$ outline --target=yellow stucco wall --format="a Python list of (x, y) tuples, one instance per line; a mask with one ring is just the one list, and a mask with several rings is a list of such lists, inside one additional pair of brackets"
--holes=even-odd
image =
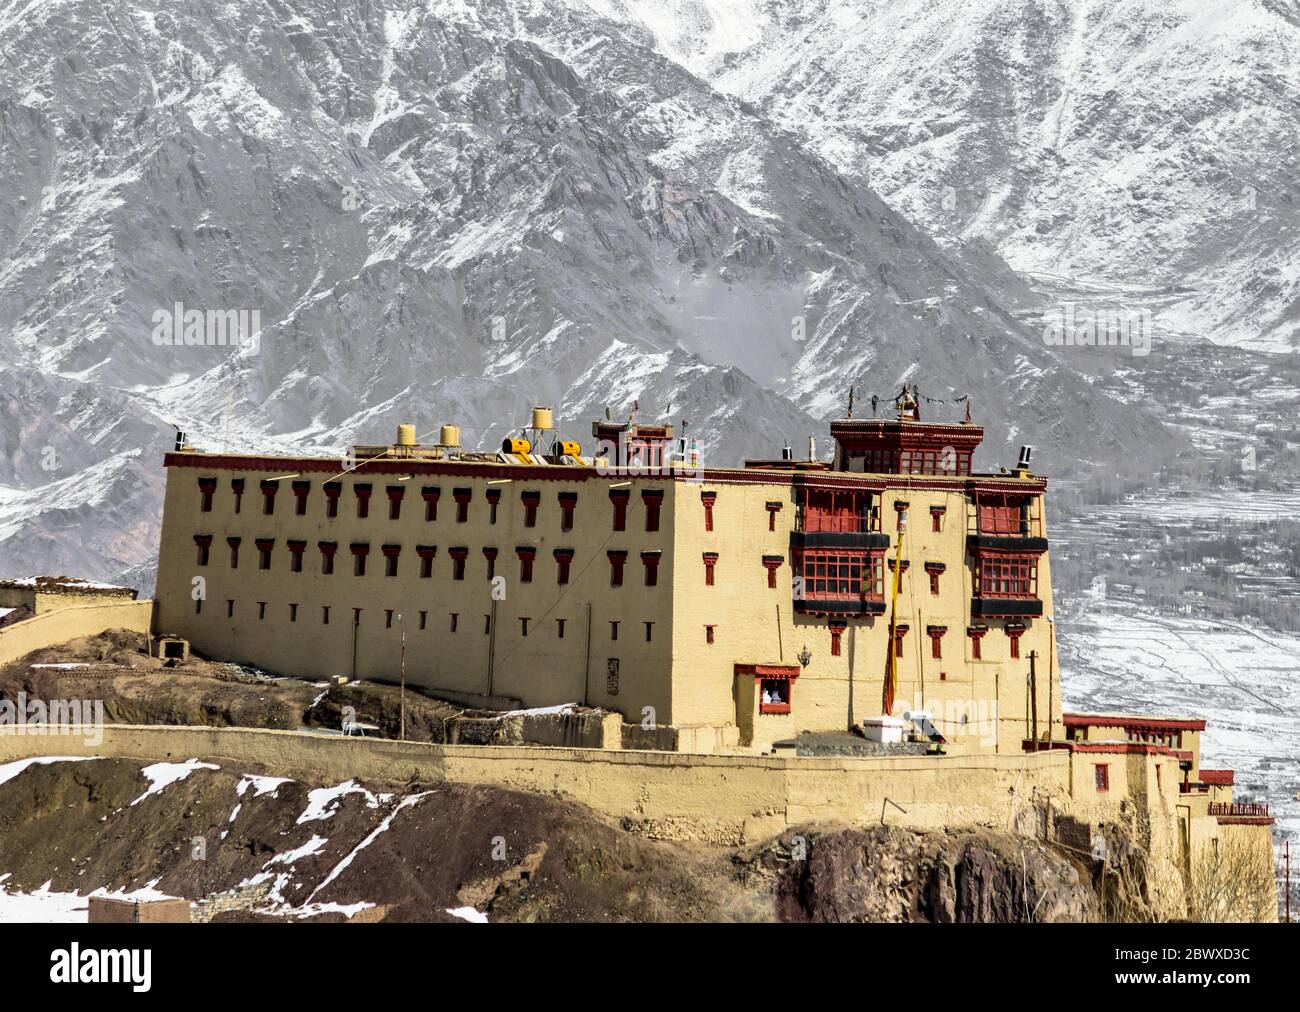
[[(342, 675), (397, 681), (405, 629), (407, 680), (431, 688), (515, 696), (531, 707), (577, 700), (622, 711), (628, 720), (710, 730), (697, 740), (745, 739), (760, 747), (804, 729), (841, 730), (880, 710), (889, 617), (850, 618), (839, 656), (832, 657), (828, 619), (793, 612), (790, 535), (796, 524), (795, 493), (782, 475), (758, 481), (748, 472), (708, 472), (702, 483), (656, 477), (604, 478), (556, 468), (537, 468), (538, 475), (500, 482), (486, 466), (481, 474), (416, 474), (406, 483), (400, 519), (389, 520), (386, 487), (398, 484), (396, 474), (306, 472), (289, 476), (273, 460), (249, 459), (263, 469), (209, 465), (197, 454), (189, 466), (169, 468), (158, 576), (159, 631), (186, 636), (200, 653), (309, 677)], [(1028, 732), (1030, 653), (1037, 655), (1039, 737), (1061, 739), (1059, 676), (1051, 627), (1045, 618), (1027, 618), (1016, 660), (1002, 619), (989, 619), (978, 662), (967, 634), (972, 590), (966, 538), (972, 509), (960, 479), (935, 479), (925, 488), (901, 487), (883, 493), (884, 532), (894, 538), (895, 499), (911, 503), (898, 622), (907, 625), (895, 710), (930, 709), (948, 739), (966, 749), (1018, 753)], [(736, 684), (737, 663), (794, 664), (805, 645), (812, 659), (794, 684), (789, 716), (740, 712), (751, 700)], [(612, 531), (611, 482), (629, 492), (626, 532)], [(663, 490), (660, 531), (645, 531), (644, 489)], [(343, 485), (338, 517), (327, 518), (321, 484), (333, 478)], [(520, 583), (516, 546), (536, 548), (533, 583)], [(571, 583), (557, 587), (555, 548), (573, 549)], [(561, 531), (560, 492), (578, 494), (574, 529)], [(623, 587), (612, 587), (607, 551), (627, 551)], [(1044, 555), (1037, 580), (1046, 616), (1052, 613), (1050, 566)], [(420, 579), (416, 545), (437, 546), (432, 579)], [(281, 478), (272, 516), (262, 513), (261, 479)], [(645, 587), (642, 551), (661, 552), (657, 586)], [(201, 513), (198, 478), (218, 478), (212, 512)], [(458, 523), (452, 492), (457, 486), (473, 490), (467, 522)], [(523, 491), (541, 493), (536, 527), (524, 527)], [(426, 522), (421, 487), (441, 488), (437, 520)], [(353, 487), (360, 482), (373, 487), (368, 518), (358, 518)], [(290, 573), (287, 540), (306, 540), (302, 573)], [(319, 541), (338, 542), (334, 574), (322, 575)], [(453, 545), (468, 547), (465, 581), (451, 580)], [(386, 577), (383, 544), (402, 545), (397, 577)], [(295, 515), (294, 480), (311, 482), (306, 516)], [(258, 569), (257, 538), (275, 539), (270, 571)], [(365, 576), (353, 575), (352, 542), (369, 544)], [(701, 491), (716, 493), (714, 531), (705, 531)], [(496, 546), (497, 598), (488, 579), (483, 546)], [(199, 567), (194, 534), (212, 535), (209, 563)], [(945, 626), (941, 659), (932, 658), (928, 626)], [(930, 593), (926, 562), (944, 563), (938, 595)], [(241, 512), (234, 514), (230, 478), (246, 481)], [(782, 557), (774, 588), (768, 586), (764, 555)], [(231, 571), (226, 538), (241, 537), (239, 568)], [(713, 587), (704, 582), (705, 551), (718, 553)], [(488, 489), (501, 492), (496, 524), (489, 522)], [(930, 506), (945, 506), (942, 531), (931, 530)], [(769, 530), (768, 502), (782, 505)], [(196, 585), (206, 594), (201, 612), (195, 606)], [(363, 609), (354, 630), (353, 608)]]
[(32, 651), (113, 629), (125, 629), (145, 634), (149, 634), (154, 608), (154, 601), (119, 600), (103, 603), (74, 603), (56, 610), (46, 611), (0, 630), (0, 664), (9, 663)]
[[(678, 486), (675, 522), (674, 662), (686, 675), (673, 683), (674, 715), (692, 723), (738, 723), (755, 744), (767, 744), (802, 729), (845, 729), (862, 718), (880, 714), (890, 616), (848, 618), (839, 656), (832, 656), (828, 618), (793, 612), (790, 536), (797, 516), (792, 488), (743, 481), (709, 480), (697, 487)], [(910, 519), (904, 544), (898, 623), (909, 625), (899, 661), (895, 716), (909, 709), (929, 709), (948, 740), (970, 749), (1019, 753), (1032, 721), (1028, 719), (1030, 652), (1037, 652), (1039, 738), (1055, 740), (1063, 740), (1059, 671), (1051, 625), (1043, 618), (1025, 618), (1019, 659), (1013, 659), (1003, 619), (988, 619), (979, 660), (974, 660), (968, 630), (972, 584), (966, 541), (972, 507), (955, 479), (951, 489), (892, 489), (884, 491), (881, 513), (894, 558), (896, 499), (908, 502)], [(794, 683), (790, 715), (737, 714), (734, 669), (736, 663), (796, 664), (805, 645), (813, 658)], [(1050, 564), (1046, 554), (1040, 559), (1038, 581), (1045, 617), (1052, 614)], [(699, 492), (715, 492), (714, 531), (707, 531)], [(784, 557), (775, 586), (769, 589), (763, 555)], [(932, 658), (927, 626), (945, 626), (940, 659)], [(944, 563), (937, 596), (931, 593), (925, 562)], [(717, 552), (714, 585), (705, 585), (704, 552)], [(941, 532), (932, 531), (930, 506), (945, 507)], [(766, 503), (782, 502), (772, 531)], [(714, 644), (707, 643), (706, 625), (714, 625)]]
[[(545, 479), (489, 484), (490, 476), (417, 476), (400, 484), (394, 475), (343, 476), (338, 518), (326, 517), (321, 484), (335, 475), (313, 472), (307, 515), (296, 516), (291, 480), (281, 482), (273, 516), (263, 515), (259, 482), (285, 471), (173, 469), (167, 484), (158, 576), (159, 631), (184, 635), (203, 656), (241, 661), (304, 677), (350, 676), (394, 682), (399, 680), (403, 629), (406, 637), (406, 678), (414, 685), (519, 698), (529, 707), (575, 701), (622, 711), (630, 721), (641, 722), (644, 707), (654, 707), (657, 723), (672, 723), (671, 670), (672, 481), (630, 480), (627, 531), (614, 533), (606, 482)], [(665, 490), (660, 532), (646, 532), (641, 488)], [(562, 531), (558, 495), (564, 491), (578, 494), (574, 530)], [(197, 478), (220, 476), (212, 513), (201, 513)], [(662, 551), (657, 587), (645, 587), (641, 551)], [(611, 587), (607, 550), (627, 551), (623, 587)], [(541, 492), (536, 527), (525, 528), (521, 492)], [(557, 585), (556, 548), (574, 549), (569, 585)], [(389, 484), (406, 486), (399, 520), (389, 520), (385, 490)], [(420, 489), (427, 484), (441, 487), (436, 521), (427, 521)], [(532, 583), (520, 582), (519, 545), (536, 548)], [(287, 540), (306, 539), (302, 573), (290, 573)], [(319, 541), (338, 542), (334, 574), (322, 575)], [(353, 485), (372, 484), (369, 517), (358, 519)], [(421, 579), (417, 545), (436, 545), (432, 578)], [(397, 577), (386, 577), (383, 544), (402, 544)], [(355, 577), (350, 544), (369, 543), (366, 574)], [(274, 538), (271, 571), (258, 569), (257, 538)], [(458, 523), (453, 488), (472, 489), (467, 522)], [(194, 534), (213, 534), (209, 565), (198, 566)], [(468, 547), (464, 581), (453, 580), (451, 548)], [(247, 480), (241, 511), (234, 515), (230, 479), (235, 474)], [(497, 601), (483, 547), (496, 547)], [(205, 580), (206, 601), (199, 614), (192, 598), (196, 577)], [(495, 525), (489, 521), (488, 489), (502, 493)], [(238, 569), (230, 569), (229, 536), (241, 537)], [(619, 662), (617, 691), (607, 676), (610, 658)], [(354, 657), (353, 608), (363, 609), (356, 635)], [(227, 600), (235, 601), (235, 617), (227, 618)], [(298, 604), (297, 622), (290, 622), (290, 604)], [(620, 622), (617, 641), (612, 639), (611, 621)], [(495, 608), (495, 634), (486, 631)], [(329, 625), (322, 623), (326, 605), (331, 608)], [(266, 602), (265, 618), (259, 618), (259, 602)], [(654, 623), (647, 643), (646, 621)], [(529, 618), (526, 637), (520, 619)]]

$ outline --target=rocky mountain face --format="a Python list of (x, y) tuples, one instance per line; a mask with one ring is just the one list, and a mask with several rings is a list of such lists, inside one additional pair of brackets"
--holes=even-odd
[(1287, 0), (857, 0), (592, 0), (645, 34), (655, 47), (801, 139), (848, 178), (865, 184), (945, 244), (984, 238), (1012, 265), (1050, 288), (1065, 282), (1072, 298), (1155, 312), (1160, 338), (1196, 337), (1276, 351), (1300, 347), (1300, 187), (1298, 180), (1300, 8)]
[[(940, 243), (930, 205), (916, 196), (936, 172), (916, 168), (888, 101), (860, 76), (885, 73), (867, 49), (808, 78), (831, 44), (881, 35), (902, 47), (894, 60), (952, 76), (1007, 73), (1000, 52), (931, 50), (881, 5), (869, 30), (826, 21), (840, 8), (815, 3), (796, 25), (793, 4), (674, 5), (683, 26), (727, 13), (768, 33), (739, 46), (721, 29), (701, 54), (613, 2), (545, 0), (381, 0), (342, 7), (316, 0), (224, 4), (48, 0), (0, 13), (0, 174), (7, 184), (0, 225), (0, 576), (50, 570), (146, 582), (161, 489), (160, 459), (178, 425), (203, 449), (340, 450), (353, 440), (385, 440), (396, 421), (460, 422), (468, 445), (490, 446), (524, 421), (529, 404), (554, 404), (563, 429), (579, 438), (603, 411), (688, 422), (708, 464), (724, 466), (822, 432), (856, 386), (860, 405), (917, 382), (928, 418), (959, 419), (965, 394), (988, 434), (981, 467), (1011, 462), (1018, 441), (1037, 444), (1036, 466), (1056, 477), (1151, 463), (1183, 445), (1147, 412), (1106, 395), (1041, 336), (1042, 299), (1006, 263), (1034, 234), (1072, 248), (1069, 223), (991, 212)], [(937, 87), (961, 117), (963, 95), (996, 106), (995, 80)], [(1075, 92), (1057, 117), (1066, 138), (1088, 133)], [(777, 41), (789, 56), (802, 44), (807, 67), (764, 63)], [(998, 158), (1036, 166), (1008, 141)], [(1007, 133), (1031, 130), (1010, 113), (998, 122)], [(854, 164), (863, 143), (880, 170)], [(844, 119), (844, 141), (817, 125)], [(1022, 85), (1049, 106), (1050, 87)], [(988, 45), (1012, 45), (987, 23)]]

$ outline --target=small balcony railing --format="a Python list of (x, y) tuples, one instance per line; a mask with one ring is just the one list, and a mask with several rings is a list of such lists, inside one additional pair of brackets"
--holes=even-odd
[(1270, 817), (1268, 804), (1237, 802), (1228, 803), (1218, 802), (1211, 802), (1208, 806), (1208, 816)]

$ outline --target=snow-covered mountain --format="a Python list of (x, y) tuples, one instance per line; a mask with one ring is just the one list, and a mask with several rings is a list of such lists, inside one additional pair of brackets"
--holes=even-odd
[[(147, 561), (157, 520), (160, 457), (176, 424), (204, 448), (323, 448), (386, 438), (397, 420), (461, 423), (468, 443), (490, 445), (522, 422), (529, 404), (554, 404), (563, 427), (579, 437), (605, 408), (688, 420), (709, 464), (727, 465), (822, 431), (856, 385), (860, 404), (910, 381), (941, 402), (967, 393), (988, 433), (983, 466), (1009, 461), (1019, 440), (1039, 445), (1035, 463), (1054, 475), (1149, 465), (1181, 444), (1152, 417), (1101, 392), (1023, 320), (1042, 301), (977, 234), (940, 245), (908, 216), (926, 209), (887, 204), (876, 191), (907, 175), (905, 152), (883, 176), (855, 170), (828, 137), (767, 94), (742, 99), (729, 81), (650, 30), (627, 9), (587, 0), (382, 0), (354, 6), (314, 0), (224, 3), (40, 0), (0, 11), (0, 251), (0, 575), (51, 569), (110, 579)], [(169, 343), (171, 318), (196, 312), (261, 328), (243, 347)], [(926, 403), (929, 417), (960, 417), (959, 405)]]
[(1300, 345), (1300, 7), (1291, 0), (791, 0), (590, 0), (591, 5), (645, 33), (656, 48), (799, 137), (849, 178), (865, 183), (942, 242), (985, 237), (1015, 269), (1100, 284), (1110, 299), (1138, 308), (1158, 299), (1163, 332), (1280, 351)]

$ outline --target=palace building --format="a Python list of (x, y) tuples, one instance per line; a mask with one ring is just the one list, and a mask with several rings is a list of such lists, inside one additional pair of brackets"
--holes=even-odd
[(834, 460), (795, 459), (789, 451), (736, 468), (702, 467), (671, 425), (597, 421), (591, 452), (554, 434), (548, 409), (536, 409), (531, 429), (496, 452), (464, 452), (455, 426), (444, 426), (437, 445), (421, 445), (405, 424), (392, 445), (357, 446), (349, 459), (204, 453), (183, 445), (170, 454), (158, 573), (156, 630), (186, 638), (198, 652), (289, 675), (405, 681), (431, 690), (515, 698), (531, 708), (574, 701), (621, 712), (627, 722), (680, 728), (697, 747), (762, 749), (805, 730), (841, 731), (882, 714), (893, 675), (892, 714), (925, 710), (952, 747), (978, 752), (1011, 752), (1064, 742), (1044, 507), (1045, 479), (1021, 465), (997, 474), (974, 473), (971, 462), (984, 431), (976, 424), (922, 422), (916, 401), (905, 395), (894, 418), (832, 421)]

